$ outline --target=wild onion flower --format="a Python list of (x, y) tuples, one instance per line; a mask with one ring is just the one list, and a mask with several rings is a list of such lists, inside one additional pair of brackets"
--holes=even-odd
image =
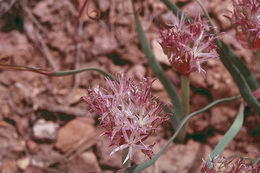
[(259, 50), (260, 48), (260, 1), (258, 0), (233, 0), (233, 4), (234, 8), (233, 13), (231, 20), (234, 25), (236, 29), (236, 36), (237, 40), (241, 43), (241, 45), (247, 48), (255, 50)]
[(106, 78), (106, 80), (110, 88), (110, 90), (98, 87), (89, 91), (89, 95), (82, 97), (92, 111), (96, 113), (99, 117), (100, 123), (104, 130), (104, 135), (109, 137), (111, 146), (117, 146), (111, 153), (111, 155), (120, 150), (128, 149), (128, 153), (123, 163), (124, 164), (128, 159), (132, 160), (132, 155), (133, 149), (141, 150), (146, 155), (150, 158), (153, 156), (152, 148), (155, 144), (145, 144), (145, 140), (158, 128), (158, 125), (167, 120), (167, 114), (162, 113), (163, 105), (157, 101), (157, 99), (151, 96), (151, 88), (152, 82), (144, 78), (139, 84), (135, 84), (133, 78), (127, 78), (122, 74), (118, 76), (118, 83), (117, 81)]
[(203, 22), (199, 14), (198, 14), (193, 21), (185, 23), (184, 13), (183, 12), (180, 19), (178, 18), (173, 20), (173, 24), (169, 25), (169, 28), (163, 29), (160, 31), (160, 35), (159, 42), (172, 65), (176, 70), (183, 75), (188, 76), (191, 72), (196, 71), (201, 72), (204, 76), (205, 70), (201, 66), (202, 63), (212, 58), (218, 57), (215, 51), (216, 47), (214, 44), (215, 37), (209, 33), (211, 32), (207, 30), (207, 24)]
[(255, 165), (252, 161), (244, 159), (245, 158), (232, 158), (234, 159), (218, 158), (220, 159), (215, 159), (211, 160), (211, 168), (204, 160), (204, 162), (201, 169), (199, 173), (259, 173), (260, 169), (260, 165)]

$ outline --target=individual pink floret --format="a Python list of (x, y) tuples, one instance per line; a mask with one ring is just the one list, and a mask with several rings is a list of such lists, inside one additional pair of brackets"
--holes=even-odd
[(151, 88), (152, 82), (144, 78), (139, 84), (135, 84), (133, 78), (127, 78), (122, 74), (118, 76), (118, 82), (107, 78), (106, 79), (110, 89), (108, 90), (98, 87), (90, 90), (88, 96), (82, 96), (83, 100), (87, 103), (88, 107), (99, 116), (100, 123), (104, 130), (104, 135), (109, 137), (111, 146), (117, 146), (111, 153), (111, 155), (120, 150), (128, 149), (128, 153), (124, 163), (128, 160), (132, 160), (132, 155), (133, 149), (137, 149), (141, 151), (150, 158), (153, 156), (152, 148), (154, 144), (147, 145), (145, 141), (158, 127), (161, 123), (167, 120), (168, 115), (163, 113), (163, 105), (157, 101), (157, 99), (151, 96)]

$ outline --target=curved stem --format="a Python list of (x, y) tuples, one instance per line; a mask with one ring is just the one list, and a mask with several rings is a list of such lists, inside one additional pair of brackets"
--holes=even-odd
[(111, 79), (116, 79), (113, 75), (108, 72), (107, 72), (102, 69), (94, 67), (88, 67), (84, 68), (72, 70), (64, 71), (58, 71), (53, 73), (53, 76), (63, 76), (70, 75), (86, 71), (96, 71)]

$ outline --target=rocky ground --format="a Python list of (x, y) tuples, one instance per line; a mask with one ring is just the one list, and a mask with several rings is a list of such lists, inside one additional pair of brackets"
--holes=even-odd
[[(51, 77), (26, 71), (11, 71), (0, 68), (0, 169), (2, 173), (14, 173), (18, 172), (35, 173), (60, 173), (113, 172), (121, 168), (121, 154), (117, 153), (110, 158), (109, 154), (112, 150), (105, 138), (100, 137), (101, 129), (97, 126), (98, 122), (94, 114), (90, 112), (80, 98), (86, 93), (86, 89), (100, 85), (105, 86), (104, 77), (96, 72), (85, 72), (74, 76), (58, 77)], [(135, 26), (130, 0), (90, 0), (78, 24), (77, 17), (84, 0), (65, 0), (61, 1), (49, 0), (36, 1), (22, 0), (0, 0), (0, 46), (0, 56), (10, 56), (8, 63), (19, 65), (35, 67), (56, 71), (92, 66), (101, 68), (113, 74), (124, 72), (129, 76), (136, 75), (136, 80), (154, 76), (141, 49)], [(199, 169), (202, 159), (206, 159), (232, 123), (237, 113), (241, 100), (219, 105), (212, 108), (208, 111), (194, 117), (189, 122), (187, 144), (172, 144), (161, 158), (151, 167), (143, 171), (157, 173), (172, 172), (192, 173)], [(238, 90), (227, 70), (226, 70), (218, 58), (205, 63), (206, 79), (196, 72), (191, 75), (191, 111), (197, 110), (214, 100), (239, 94)], [(171, 13), (160, 0), (135, 1), (144, 29), (154, 53), (171, 81), (180, 91), (180, 75), (173, 71), (161, 49), (157, 41), (159, 30), (169, 19)], [(258, 78), (257, 63), (251, 52), (242, 48), (234, 37), (234, 31), (230, 26), (230, 21), (223, 15), (229, 15), (232, 8), (231, 0), (202, 0), (212, 18), (215, 25), (220, 32), (224, 32), (221, 37), (230, 45)], [(236, 137), (228, 146), (222, 154), (227, 157), (236, 154), (254, 158), (259, 157), (260, 151), (259, 135), (254, 130), (260, 123), (259, 116), (249, 113), (242, 128)], [(149, 140), (158, 142), (153, 149), (156, 154), (172, 135), (170, 123), (166, 123), (159, 129), (159, 134), (152, 136)], [(195, 2), (186, 0), (171, 0), (176, 3), (189, 15), (194, 15), (199, 7)], [(153, 93), (166, 103), (171, 103), (159, 80), (153, 83)], [(142, 153), (135, 152), (134, 159), (136, 164), (140, 163), (147, 159)]]

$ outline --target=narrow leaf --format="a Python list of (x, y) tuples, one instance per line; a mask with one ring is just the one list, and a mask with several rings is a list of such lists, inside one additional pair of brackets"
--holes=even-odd
[[(246, 81), (248, 84), (251, 90), (254, 91), (259, 88), (259, 85), (255, 77), (248, 68), (241, 60), (233, 51), (229, 46), (225, 45), (227, 48), (227, 50), (226, 50), (232, 62), (239, 70), (243, 76), (246, 80)], [(222, 44), (226, 44), (224, 43), (222, 42)]]
[(100, 68), (94, 67), (88, 67), (84, 68), (78, 69), (73, 70), (63, 71), (54, 72), (53, 75), (54, 76), (61, 76), (72, 75), (78, 73), (80, 73), (86, 71), (96, 71), (107, 77), (109, 77), (111, 79), (115, 79), (115, 77), (113, 77), (113, 75)]
[(232, 125), (229, 129), (225, 134), (221, 141), (219, 142), (211, 154), (209, 160), (208, 158), (207, 164), (210, 165), (210, 158), (214, 158), (219, 155), (230, 142), (237, 134), (241, 128), (244, 120), (244, 106), (243, 102), (240, 106), (239, 111), (235, 120)]
[(230, 63), (229, 55), (227, 54), (228, 50), (228, 46), (219, 40), (218, 39), (218, 44), (220, 48), (219, 50), (220, 58), (222, 62), (225, 66), (232, 76), (243, 98), (248, 104), (249, 106), (255, 110), (258, 115), (260, 115), (260, 105), (255, 98), (252, 93), (248, 84), (243, 76), (237, 68), (236, 66), (232, 65), (231, 61)]

